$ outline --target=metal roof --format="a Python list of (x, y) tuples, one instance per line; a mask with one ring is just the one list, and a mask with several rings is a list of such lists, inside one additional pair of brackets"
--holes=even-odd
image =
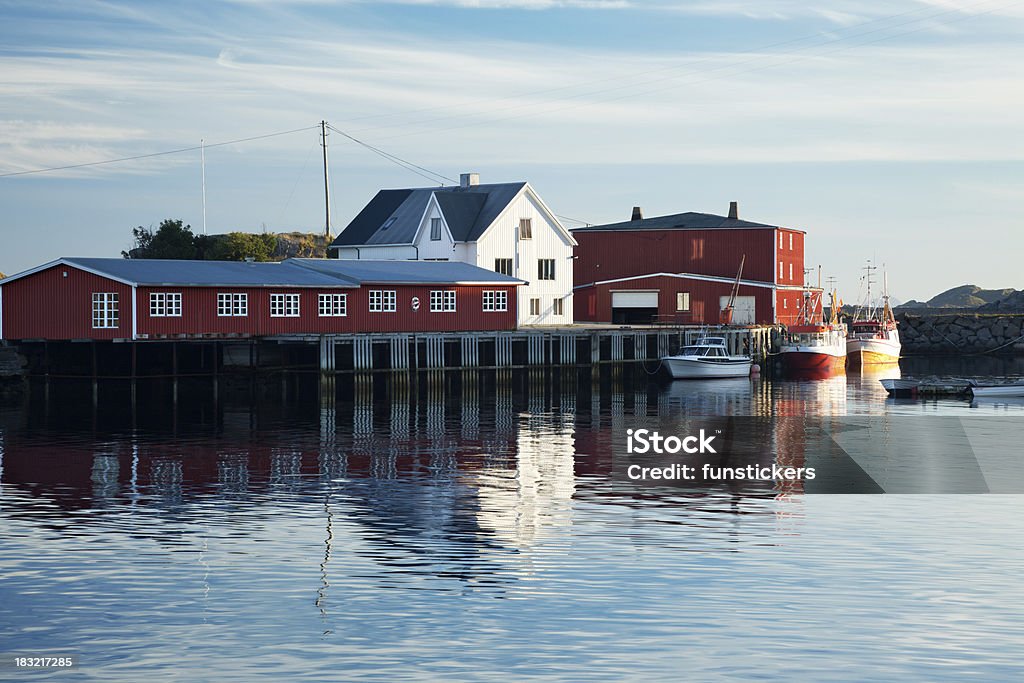
[(375, 260), (351, 259), (315, 259), (293, 258), (283, 262), (331, 276), (340, 277), (358, 284), (479, 284), (512, 285), (523, 284), (522, 280), (463, 262), (451, 261)]
[(455, 241), (464, 242), (477, 240), (525, 186), (525, 181), (516, 183), (482, 184), (465, 187), (445, 187), (392, 190), (380, 190), (334, 241), (331, 247), (396, 244), (412, 244), (430, 197), (435, 195), (442, 213)]
[(694, 230), (717, 229), (776, 229), (780, 226), (735, 219), (713, 214), (693, 212), (686, 212), (678, 214), (634, 220), (617, 223), (589, 226), (577, 228), (571, 232), (604, 231), (653, 230)]
[(338, 274), (332, 275), (287, 263), (184, 260), (102, 258), (72, 258), (60, 258), (61, 262), (136, 285), (159, 286), (244, 286), (351, 287), (358, 284)]

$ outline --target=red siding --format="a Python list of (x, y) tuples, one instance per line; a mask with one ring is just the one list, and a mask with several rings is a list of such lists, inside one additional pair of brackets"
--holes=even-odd
[[(2, 282), (3, 324), (3, 339), (50, 339), (57, 340), (80, 339), (130, 339), (132, 335), (131, 287), (127, 285), (68, 266), (57, 265), (21, 279), (10, 282)], [(92, 329), (92, 293), (112, 292), (119, 294), (119, 324), (116, 329)]]
[[(365, 332), (426, 332), (512, 330), (516, 328), (516, 287), (475, 285), (458, 287), (365, 285), (360, 288), (330, 289), (290, 288), (137, 287), (138, 334), (150, 337), (185, 335), (238, 335), (319, 334)], [(98, 339), (131, 338), (131, 287), (69, 266), (57, 266), (3, 285), (3, 338), (8, 339)], [(120, 321), (118, 329), (92, 329), (92, 292), (115, 292), (119, 293)], [(150, 317), (150, 294), (154, 292), (174, 292), (182, 294), (182, 315), (178, 317)], [(221, 292), (248, 292), (248, 316), (217, 316), (217, 295)], [(270, 317), (270, 297), (272, 293), (300, 293), (300, 315), (296, 317)], [(318, 293), (347, 293), (347, 317), (319, 317)], [(368, 291), (373, 289), (396, 290), (396, 311), (392, 313), (369, 313)], [(430, 291), (441, 289), (456, 290), (456, 312), (430, 312)], [(508, 292), (508, 312), (486, 312), (482, 310), (482, 293), (485, 289)], [(419, 310), (412, 309), (412, 297), (419, 297)]]
[[(735, 277), (742, 255), (746, 255), (743, 273), (745, 279), (774, 282), (778, 273), (775, 261), (776, 229), (726, 230), (662, 230), (590, 232), (578, 230), (572, 232), (579, 244), (575, 252), (578, 257), (574, 265), (574, 281), (577, 286), (611, 279), (663, 272)], [(802, 235), (795, 233), (801, 236), (799, 253), (802, 267)]]
[(805, 235), (797, 231), (782, 229), (778, 233), (782, 238), (776, 237), (777, 259), (782, 265), (782, 271), (780, 275), (778, 262), (776, 264), (776, 271), (774, 280), (780, 284), (800, 286), (804, 284), (804, 239)]
[[(800, 320), (800, 310), (804, 300), (803, 292), (798, 290), (793, 291), (789, 290), (777, 291), (777, 312), (778, 322), (787, 325), (799, 324)], [(820, 320), (823, 312), (821, 296), (814, 297), (814, 307), (811, 312), (813, 319)]]
[[(612, 292), (626, 290), (659, 290), (658, 321), (685, 324), (717, 324), (719, 320), (720, 297), (731, 295), (732, 283), (720, 283), (691, 279), (660, 276), (598, 285), (576, 290), (576, 319), (581, 322), (612, 322)], [(759, 325), (772, 323), (772, 289), (741, 285), (737, 296), (754, 296), (756, 321)], [(676, 296), (677, 292), (690, 292), (690, 312), (676, 312)]]

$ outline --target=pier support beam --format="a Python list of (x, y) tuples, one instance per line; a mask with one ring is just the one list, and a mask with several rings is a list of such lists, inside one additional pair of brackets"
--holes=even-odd
[(510, 367), (512, 364), (512, 336), (502, 335), (495, 337), (495, 365), (498, 367)]
[(389, 338), (390, 366), (392, 370), (406, 369), (410, 368), (409, 339), (409, 335), (396, 335)]
[(470, 337), (461, 337), (461, 364), (463, 368), (474, 368), (479, 366), (479, 338), (475, 336)]
[(528, 341), (528, 365), (544, 365), (545, 361), (545, 339), (543, 334), (532, 334), (527, 337)]
[(353, 368), (358, 371), (373, 370), (372, 338), (366, 337), (355, 337), (352, 342), (353, 346)]
[(576, 340), (575, 335), (565, 334), (559, 334), (559, 362), (563, 365), (572, 365), (576, 363)]

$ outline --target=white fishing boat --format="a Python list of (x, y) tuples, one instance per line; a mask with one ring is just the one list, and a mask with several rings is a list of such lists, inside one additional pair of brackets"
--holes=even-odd
[(674, 379), (701, 379), (746, 377), (750, 375), (752, 363), (751, 357), (743, 355), (735, 356), (729, 354), (724, 337), (700, 337), (693, 345), (685, 346), (678, 354), (664, 357), (660, 360)]
[(846, 341), (847, 355), (851, 366), (877, 364), (893, 364), (898, 363), (901, 350), (901, 343), (896, 321), (889, 303), (889, 297), (887, 291), (887, 280), (882, 276), (885, 283), (883, 287), (882, 306), (876, 306), (871, 294), (872, 272), (878, 268), (869, 263), (866, 267), (867, 294), (865, 303), (856, 309), (849, 327), (849, 334)]
[(824, 378), (845, 373), (846, 357), (846, 327), (838, 321), (836, 299), (834, 291), (830, 296), (832, 302), (830, 320), (822, 319), (821, 290), (806, 290), (804, 294), (804, 300), (797, 324), (788, 327), (780, 345), (779, 354), (788, 375), (809, 378)]
[(1024, 380), (1016, 380), (1018, 381), (998, 384), (980, 384), (973, 382), (970, 388), (972, 393), (975, 398), (1024, 398)]

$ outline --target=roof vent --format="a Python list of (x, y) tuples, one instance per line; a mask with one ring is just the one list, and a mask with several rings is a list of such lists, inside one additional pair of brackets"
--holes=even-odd
[(643, 219), (643, 215), (642, 208), (638, 206), (634, 206), (632, 210), (632, 214), (631, 221), (638, 221)]
[(730, 204), (728, 217), (729, 219), (738, 220), (738, 202), (732, 201)]
[(462, 173), (460, 176), (460, 187), (466, 188), (479, 185), (479, 173)]

